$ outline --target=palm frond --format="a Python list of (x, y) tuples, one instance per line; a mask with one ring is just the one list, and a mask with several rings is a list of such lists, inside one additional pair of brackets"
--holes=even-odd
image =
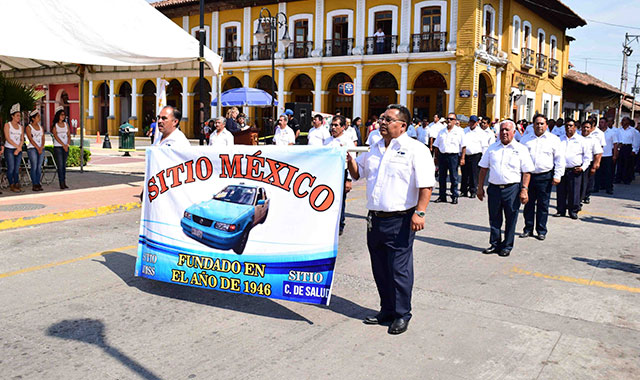
[(21, 110), (26, 111), (32, 110), (35, 106), (37, 100), (44, 96), (44, 92), (36, 90), (33, 86), (22, 83), (16, 79), (6, 78), (0, 75), (0, 118), (4, 121), (9, 120), (9, 112), (12, 105), (18, 103), (20, 104)]

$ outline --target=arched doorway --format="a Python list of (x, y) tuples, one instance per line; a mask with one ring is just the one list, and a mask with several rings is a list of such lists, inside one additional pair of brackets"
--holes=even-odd
[(170, 105), (182, 111), (182, 94), (183, 90), (182, 85), (178, 80), (174, 79), (169, 82), (166, 88), (167, 105)]
[(299, 74), (293, 81), (290, 88), (291, 94), (291, 100), (296, 103), (313, 103), (313, 96), (312, 92), (314, 89), (314, 84), (311, 78), (304, 74)]
[(236, 88), (240, 88), (243, 87), (241, 82), (237, 77), (233, 76), (230, 76), (224, 83), (222, 87), (222, 92), (228, 91), (228, 90)]
[(100, 86), (98, 92), (98, 98), (99, 106), (98, 104), (99, 114), (99, 127), (100, 133), (104, 135), (108, 132), (107, 123), (107, 119), (109, 115), (109, 87), (105, 80)]
[(344, 116), (348, 118), (352, 118), (353, 108), (353, 96), (338, 95), (338, 86), (340, 83), (353, 82), (352, 78), (344, 73), (337, 73), (330, 80), (327, 87), (329, 94), (328, 98), (329, 98), (328, 104), (326, 109), (328, 113), (335, 114), (339, 111)]
[(421, 119), (425, 118), (432, 119), (435, 113), (441, 116), (445, 114), (444, 104), (444, 92), (447, 87), (446, 81), (442, 75), (436, 71), (431, 70), (421, 73), (414, 83), (414, 90), (413, 113), (414, 117)]
[[(275, 118), (273, 115), (272, 107), (270, 106), (260, 108), (256, 108), (256, 124), (260, 130), (260, 134), (264, 137), (273, 133), (273, 127)], [(263, 90), (270, 94), (271, 96), (275, 96), (272, 90), (272, 80), (271, 76), (264, 75), (260, 78), (256, 84), (256, 88)], [(275, 92), (277, 93), (278, 89), (275, 83)]]
[(66, 116), (67, 114), (67, 118), (70, 118), (70, 111), (69, 96), (65, 89), (59, 89), (56, 95), (56, 101), (54, 109), (58, 107), (59, 106), (63, 106), (65, 113)]
[(210, 118), (211, 110), (211, 86), (209, 82), (206, 78), (203, 78), (204, 90), (204, 98), (200, 100), (200, 78), (195, 84), (192, 90), (194, 94), (192, 108), (192, 120), (194, 120), (194, 125), (196, 136), (200, 136), (201, 129), (204, 122)]
[(156, 108), (156, 87), (153, 81), (147, 80), (144, 84), (142, 90), (142, 112), (144, 119), (144, 126), (149, 126), (152, 121), (151, 119), (156, 116), (157, 111)]
[(128, 122), (128, 121), (131, 116), (132, 92), (131, 86), (128, 82), (124, 82), (120, 87), (118, 94), (120, 106), (120, 125)]
[(493, 118), (492, 112), (490, 112), (489, 102), (493, 99), (491, 80), (486, 73), (481, 73), (479, 77), (478, 92), (478, 115), (485, 117)]
[(369, 104), (368, 109), (370, 115), (378, 115), (383, 114), (389, 104), (397, 103), (397, 97), (398, 83), (394, 76), (388, 72), (384, 71), (377, 74), (370, 80), (368, 88), (369, 90)]

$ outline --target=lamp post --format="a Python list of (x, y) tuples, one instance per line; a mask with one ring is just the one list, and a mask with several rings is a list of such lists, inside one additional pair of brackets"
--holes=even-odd
[[(288, 31), (287, 17), (285, 13), (279, 11), (274, 18), (268, 8), (262, 8), (260, 11), (257, 28), (254, 34), (259, 44), (264, 43), (267, 35), (263, 27), (263, 23), (269, 26), (269, 43), (271, 59), (272, 82), (271, 85), (272, 95), (271, 104), (272, 116), (274, 124), (276, 119), (275, 104), (275, 53), (278, 30), (280, 27), (284, 27), (284, 32), (280, 41), (281, 41), (286, 50), (291, 42)], [(280, 17), (281, 15), (284, 21), (280, 21)], [(279, 102), (283, 102), (281, 98)]]

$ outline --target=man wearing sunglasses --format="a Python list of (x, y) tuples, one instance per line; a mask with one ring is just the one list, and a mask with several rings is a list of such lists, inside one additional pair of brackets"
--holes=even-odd
[(442, 130), (438, 135), (434, 144), (435, 152), (435, 162), (439, 169), (439, 196), (435, 203), (447, 202), (446, 194), (447, 172), (449, 176), (452, 204), (457, 204), (459, 195), (458, 188), (458, 169), (460, 165), (465, 165), (465, 159), (466, 149), (464, 145), (464, 130), (457, 126), (457, 118), (455, 113), (450, 113), (447, 117), (447, 127)]
[(169, 146), (173, 148), (180, 148), (189, 147), (190, 143), (184, 134), (179, 128), (179, 123), (181, 116), (181, 112), (177, 109), (171, 106), (165, 106), (159, 113), (157, 123), (158, 132), (160, 132), (160, 136), (156, 136), (154, 141), (153, 146)]
[(366, 182), (368, 217), (367, 245), (370, 255), (373, 274), (381, 301), (379, 314), (364, 319), (363, 323), (374, 325), (390, 323), (388, 334), (400, 334), (406, 331), (411, 317), (411, 296), (413, 284), (413, 243), (416, 232), (425, 228), (425, 213), (435, 182), (433, 161), (428, 149), (425, 145), (407, 135), (406, 130), (411, 118), (411, 113), (405, 106), (394, 104), (388, 106), (383, 116), (379, 119), (381, 139), (371, 146), (370, 151), (362, 154), (356, 159), (348, 154), (347, 161), (349, 171), (354, 180), (365, 178)]

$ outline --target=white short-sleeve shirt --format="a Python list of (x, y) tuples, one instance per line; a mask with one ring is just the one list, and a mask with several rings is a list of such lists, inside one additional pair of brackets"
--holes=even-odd
[(444, 127), (440, 132), (437, 137), (433, 145), (438, 148), (441, 153), (449, 153), (447, 154), (455, 153), (459, 154), (462, 150), (464, 141), (464, 130), (459, 127), (455, 126), (450, 130)]
[(583, 171), (588, 168), (593, 157), (591, 150), (591, 144), (581, 135), (576, 132), (571, 138), (567, 137), (566, 134), (561, 138), (565, 155), (566, 162), (565, 167), (568, 168), (581, 167)]
[(190, 147), (191, 145), (189, 141), (184, 134), (180, 129), (175, 129), (170, 135), (163, 139), (163, 134), (159, 133), (154, 141), (153, 146), (168, 146), (177, 149), (181, 148)]
[(520, 143), (527, 147), (535, 167), (532, 173), (544, 173), (554, 169), (554, 179), (560, 180), (564, 173), (565, 163), (564, 153), (562, 144), (559, 138), (547, 130), (539, 138), (535, 133), (525, 135)]
[(534, 172), (535, 167), (528, 149), (514, 139), (509, 144), (505, 145), (500, 141), (497, 141), (491, 145), (483, 155), (479, 163), (480, 168), (489, 168), (489, 183), (496, 185), (504, 185), (516, 183), (520, 183), (522, 174)]
[(356, 158), (360, 176), (366, 180), (367, 198), (367, 206), (368, 210), (389, 212), (406, 210), (416, 206), (419, 198), (419, 189), (433, 187), (435, 183), (435, 166), (429, 150), (425, 145), (403, 133), (400, 137), (391, 140), (387, 148), (382, 138), (372, 146), (370, 151), (362, 154)]
[(219, 133), (215, 130), (210, 134), (209, 143), (210, 146), (234, 146), (234, 135), (225, 128)]
[(613, 152), (614, 144), (620, 143), (619, 142), (618, 134), (616, 130), (611, 128), (607, 128), (603, 133), (605, 138), (606, 144), (603, 148), (603, 157), (613, 157)]
[(275, 145), (290, 145), (295, 143), (295, 133), (291, 128), (287, 126), (283, 129), (278, 126), (275, 132), (273, 139)]
[(324, 125), (319, 127), (314, 127), (309, 130), (308, 135), (308, 145), (313, 145), (320, 146), (324, 145), (325, 140), (331, 137), (329, 130)]

